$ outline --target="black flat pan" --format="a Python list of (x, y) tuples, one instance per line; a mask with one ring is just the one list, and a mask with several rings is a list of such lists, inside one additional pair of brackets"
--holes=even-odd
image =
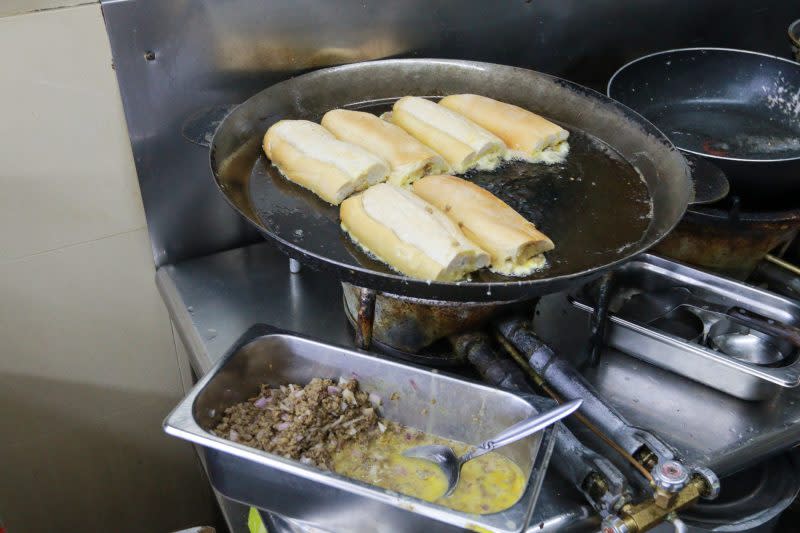
[[(533, 297), (557, 291), (585, 281), (653, 246), (677, 224), (693, 195), (685, 160), (670, 142), (641, 116), (600, 94), (563, 80), (531, 71), (499, 65), (463, 61), (421, 60), (390, 60), (355, 64), (317, 71), (275, 85), (249, 99), (230, 114), (217, 129), (211, 145), (211, 166), (220, 189), (233, 206), (290, 256), (311, 267), (331, 270), (343, 281), (395, 294), (455, 301), (498, 301)], [(460, 283), (425, 282), (401, 275), (369, 257), (352, 244), (339, 227), (338, 210), (282, 177), (263, 154), (261, 140), (268, 127), (279, 119), (306, 119), (317, 121), (331, 108), (350, 107), (381, 113), (402, 95), (436, 97), (457, 93), (479, 93), (527, 108), (559, 122), (570, 131), (571, 151), (565, 164), (551, 166), (512, 162), (493, 172), (474, 172), (465, 176), (493, 192), (534, 223), (557, 243), (545, 268), (525, 278), (510, 278), (483, 271)]]
[(730, 184), (731, 193), (740, 197), (743, 205), (749, 208), (795, 208), (800, 206), (800, 70), (800, 64), (782, 58), (748, 51), (716, 48), (691, 48), (659, 52), (634, 60), (618, 70), (607, 84), (609, 96), (638, 111), (663, 131), (681, 150), (704, 158), (718, 167), (724, 172)]

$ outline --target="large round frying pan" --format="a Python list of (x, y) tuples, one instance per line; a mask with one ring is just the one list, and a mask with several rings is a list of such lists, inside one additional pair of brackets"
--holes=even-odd
[(659, 52), (636, 59), (619, 69), (608, 82), (608, 95), (642, 114), (656, 125), (684, 152), (702, 157), (719, 167), (727, 176), (732, 194), (740, 197), (743, 206), (750, 208), (800, 208), (800, 64), (786, 59), (754, 52), (716, 48), (691, 48)]
[[(503, 301), (534, 297), (558, 291), (590, 279), (654, 245), (677, 224), (694, 195), (685, 160), (676, 148), (650, 123), (631, 110), (598, 93), (563, 80), (532, 71), (493, 64), (451, 60), (408, 59), (360, 63), (316, 71), (279, 83), (250, 98), (228, 115), (215, 132), (210, 151), (211, 166), (220, 190), (234, 207), (288, 255), (313, 268), (330, 270), (342, 281), (393, 294), (452, 301)], [(505, 277), (482, 271), (460, 283), (427, 282), (400, 275), (356, 248), (340, 228), (338, 210), (282, 177), (263, 154), (261, 140), (268, 127), (279, 119), (306, 119), (318, 121), (327, 110), (343, 107), (362, 109), (377, 113), (387, 110), (395, 99), (405, 95), (436, 97), (456, 93), (478, 93), (522, 106), (559, 122), (570, 131), (571, 151), (565, 164), (548, 166), (512, 162), (493, 172), (475, 172), (465, 176), (495, 193), (548, 234), (557, 245), (548, 255), (547, 267), (525, 278)]]

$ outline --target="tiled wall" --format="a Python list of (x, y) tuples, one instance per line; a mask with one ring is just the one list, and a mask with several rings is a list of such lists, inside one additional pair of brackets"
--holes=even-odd
[(13, 1), (0, 7), (0, 118), (0, 352), (0, 520), (12, 531), (168, 531), (211, 522), (213, 509), (210, 494), (192, 448), (162, 434), (161, 421), (182, 394), (173, 334), (166, 311), (154, 286), (154, 269), (137, 180), (100, 5), (66, 0)]

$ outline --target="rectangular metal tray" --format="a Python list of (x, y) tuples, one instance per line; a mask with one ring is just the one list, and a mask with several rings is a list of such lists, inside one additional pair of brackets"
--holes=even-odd
[(474, 444), (489, 438), (504, 428), (535, 413), (535, 409), (526, 397), (472, 382), (290, 334), (259, 326), (259, 330), (247, 334), (186, 396), (163, 423), (168, 434), (199, 444), (205, 457), (211, 484), (228, 498), (332, 531), (384, 532), (459, 531), (465, 528), (483, 531), (522, 532), (530, 519), (552, 450), (552, 427), (500, 450), (519, 465), (529, 478), (524, 494), (514, 506), (503, 512), (485, 515), (468, 514), (379, 488), (215, 436), (208, 431), (219, 421), (225, 408), (255, 395), (260, 384), (306, 383), (315, 377), (337, 379), (341, 376), (357, 378), (362, 388), (383, 397), (381, 413), (385, 418), (443, 437)]
[[(783, 366), (771, 367), (754, 364), (740, 360), (704, 346), (620, 317), (610, 312), (606, 340), (608, 345), (635, 357), (741, 399), (750, 400), (764, 400), (775, 396), (781, 389), (800, 385), (800, 361), (797, 357)], [(800, 303), (740, 282), (696, 269), (658, 256), (645, 254), (626, 264), (615, 272), (615, 292), (628, 294), (632, 291), (652, 291), (680, 286), (688, 288), (693, 296), (715, 306), (742, 307), (766, 317), (793, 326), (800, 324)], [(594, 305), (580, 295), (570, 299), (577, 308), (590, 313)], [(615, 293), (611, 298), (613, 308), (615, 297), (621, 296)]]

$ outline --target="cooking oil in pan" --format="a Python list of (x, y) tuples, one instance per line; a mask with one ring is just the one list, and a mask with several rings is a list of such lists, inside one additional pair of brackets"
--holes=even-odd
[[(546, 267), (528, 278), (548, 277), (576, 272), (612, 261), (626, 254), (626, 250), (638, 243), (644, 236), (652, 217), (652, 202), (645, 183), (638, 171), (612, 148), (598, 139), (585, 133), (570, 129), (570, 152), (563, 164), (547, 165), (513, 161), (492, 172), (470, 172), (466, 177), (485, 188), (503, 200), (538, 227), (554, 241), (556, 248), (546, 254), (548, 262)], [(487, 274), (481, 277), (486, 280), (502, 279), (501, 276)]]
[[(462, 177), (480, 185), (502, 199), (551, 238), (556, 243), (556, 248), (546, 254), (547, 264), (526, 278), (511, 278), (485, 271), (476, 273), (473, 279), (481, 281), (502, 281), (545, 278), (576, 273), (623, 258), (644, 238), (652, 217), (652, 202), (646, 184), (637, 170), (609, 145), (591, 135), (562, 124), (569, 130), (570, 151), (564, 163), (550, 165), (511, 161), (490, 172), (472, 171)], [(338, 208), (330, 205), (282, 177), (261, 153), (250, 172), (249, 192), (256, 214), (275, 237), (335, 262), (390, 273), (392, 269), (368, 255), (351, 242), (339, 227)], [(391, 108), (388, 102), (351, 106), (378, 115)]]

